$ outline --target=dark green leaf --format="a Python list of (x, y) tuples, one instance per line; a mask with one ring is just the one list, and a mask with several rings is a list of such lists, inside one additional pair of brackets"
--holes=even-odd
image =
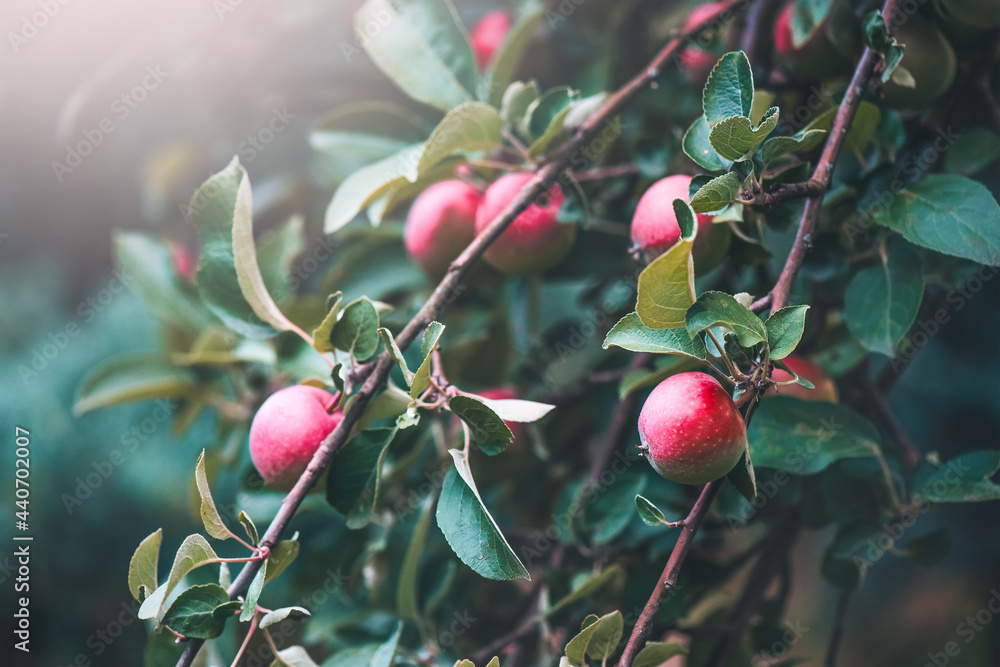
[(765, 166), (777, 158), (792, 152), (806, 152), (817, 146), (827, 134), (826, 130), (808, 130), (794, 136), (782, 136), (769, 138), (761, 145), (761, 160)]
[(717, 172), (727, 169), (730, 163), (719, 156), (710, 142), (711, 127), (703, 114), (691, 124), (683, 137), (682, 148), (686, 155), (703, 168), (711, 172)]
[(570, 593), (539, 615), (540, 619), (550, 617), (560, 610), (573, 603), (583, 599), (606, 586), (610, 582), (624, 578), (624, 572), (620, 566), (616, 564), (609, 567), (600, 572), (587, 578), (583, 583), (573, 589)]
[(604, 349), (615, 346), (635, 352), (644, 352), (664, 354), (676, 354), (699, 360), (706, 360), (705, 344), (700, 337), (691, 338), (685, 328), (665, 329), (651, 329), (643, 325), (637, 313), (630, 313), (621, 319), (608, 333), (603, 345)]
[(754, 89), (753, 78), (749, 61), (742, 51), (726, 53), (716, 64), (709, 76), (703, 91), (703, 106), (706, 119), (711, 127), (728, 118), (735, 116), (749, 117), (751, 111)]
[(1000, 135), (988, 129), (976, 129), (964, 133), (957, 137), (945, 157), (945, 168), (947, 172), (970, 176), (977, 174), (1000, 158)]
[(314, 344), (319, 351), (324, 352), (334, 348), (349, 352), (359, 361), (366, 361), (376, 352), (379, 342), (379, 317), (374, 305), (367, 297), (362, 297), (345, 306), (338, 319), (331, 329), (328, 341), (315, 340)]
[(471, 100), (477, 78), (477, 70), (471, 47), (450, 3), (445, 0), (368, 0), (356, 14), (355, 29), (358, 34), (367, 35), (376, 30), (364, 47), (375, 65), (412, 98), (446, 112), (465, 101)]
[(751, 503), (757, 498), (757, 488), (755, 470), (750, 456), (749, 449), (746, 449), (742, 455), (740, 460), (728, 474), (727, 478), (734, 487)]
[(801, 475), (815, 474), (839, 459), (875, 456), (879, 450), (878, 433), (870, 423), (848, 408), (835, 404), (803, 400), (785, 396), (768, 396), (762, 400), (748, 429), (748, 441), (752, 458), (756, 466), (777, 469)]
[(771, 315), (765, 323), (767, 334), (768, 343), (770, 350), (769, 355), (772, 360), (784, 359), (796, 348), (804, 332), (806, 314), (810, 306), (786, 306)]
[(932, 174), (920, 182), (899, 191), (886, 207), (878, 207), (874, 214), (875, 221), (900, 233), (911, 243), (948, 255), (960, 257), (991, 266), (1000, 266), (1000, 206), (985, 185), (965, 177), (952, 174)]
[(897, 347), (915, 321), (923, 293), (924, 285), (919, 257), (903, 245), (894, 246), (881, 265), (859, 271), (850, 282), (845, 293), (844, 317), (849, 330), (867, 350), (893, 357)]
[(448, 543), (460, 560), (480, 575), (488, 579), (507, 580), (521, 578), (530, 579), (529, 574), (512, 550), (495, 522), (483, 504), (463, 452), (456, 450), (449, 450), (455, 464), (446, 474), (436, 512), (437, 523)]
[(667, 522), (662, 511), (653, 503), (641, 495), (636, 495), (634, 499), (636, 510), (643, 523), (650, 526), (659, 526)]
[(465, 422), (470, 429), (472, 441), (479, 449), (489, 456), (493, 456), (503, 452), (513, 439), (513, 434), (501, 418), (491, 409), (482, 402), (469, 396), (459, 395), (450, 398), (448, 402), (449, 409)]
[(958, 456), (913, 483), (915, 495), (925, 500), (936, 503), (957, 502), (980, 502), (1000, 499), (1000, 486), (989, 480), (1000, 468), (1000, 450), (980, 450)]
[(267, 560), (267, 572), (264, 581), (265, 585), (280, 575), (296, 558), (299, 552), (300, 548), (296, 533), (291, 539), (279, 541), (271, 550)]
[(397, 585), (396, 600), (397, 611), (402, 618), (419, 621), (421, 611), (418, 605), (418, 580), (420, 560), (423, 554), (436, 498), (432, 494), (427, 496), (424, 500), (420, 515), (415, 526), (400, 569), (399, 581)]
[(377, 498), (384, 460), (390, 444), (397, 430), (393, 428), (379, 428), (360, 432), (341, 447), (335, 454), (329, 468), (326, 489), (327, 500), (336, 510), (347, 517), (348, 528), (359, 529), (368, 524)]
[(712, 327), (722, 326), (734, 332), (743, 346), (749, 348), (759, 343), (767, 341), (768, 333), (764, 322), (732, 296), (723, 292), (709, 291), (702, 294), (686, 313), (686, 326), (689, 336), (693, 338), (699, 333)]
[(253, 521), (244, 511), (240, 511), (238, 515), (238, 520), (243, 526), (250, 540), (252, 545), (256, 546), (259, 542), (259, 537), (257, 529)]
[[(163, 617), (162, 623), (183, 635), (191, 638), (210, 639), (219, 636), (224, 629), (226, 620), (235, 610), (225, 590), (216, 584), (206, 584), (192, 587), (182, 592), (173, 602)], [(234, 602), (237, 608), (240, 603)]]

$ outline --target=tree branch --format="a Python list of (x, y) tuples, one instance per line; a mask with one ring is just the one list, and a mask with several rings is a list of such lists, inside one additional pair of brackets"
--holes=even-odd
[(843, 591), (839, 597), (837, 607), (834, 625), (825, 662), (825, 667), (835, 667), (836, 663), (837, 654), (842, 641), (846, 625), (846, 617), (851, 597), (851, 591)]
[[(473, 264), (516, 218), (555, 183), (579, 151), (598, 136), (604, 124), (656, 78), (663, 67), (686, 42), (723, 14), (737, 10), (747, 0), (730, 0), (705, 20), (668, 42), (647, 67), (606, 100), (603, 105), (577, 129), (571, 141), (536, 172), (535, 176), (453, 263), (431, 296), (395, 339), (398, 347), (404, 351), (461, 291), (461, 281)], [(261, 539), (260, 547), (271, 547), (278, 541), (301, 504), (337, 451), (346, 441), (365, 407), (384, 384), (395, 362), (388, 352), (384, 351), (369, 369), (361, 387), (345, 409), (342, 421), (322, 443), (299, 480), (284, 499), (278, 512)], [(227, 591), (232, 600), (244, 594), (263, 561), (247, 562)], [(177, 663), (177, 667), (190, 667), (204, 640), (192, 639)]]
[[(794, 243), (779, 278), (770, 292), (771, 313), (787, 305), (792, 285), (805, 257), (822, 203), (823, 196), (829, 187), (835, 163), (863, 96), (882, 56), (867, 46), (859, 61), (834, 119), (820, 158), (810, 180), (805, 184), (799, 184), (809, 194)], [(881, 11), (891, 36), (895, 26), (891, 19), (900, 0), (886, 0)]]

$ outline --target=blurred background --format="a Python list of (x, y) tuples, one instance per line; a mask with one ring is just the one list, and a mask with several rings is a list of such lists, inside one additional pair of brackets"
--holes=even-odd
[[(212, 416), (202, 415), (182, 439), (175, 438), (166, 407), (153, 401), (72, 416), (73, 394), (86, 371), (116, 353), (157, 351), (164, 344), (155, 318), (112, 269), (112, 232), (137, 228), (193, 246), (194, 234), (181, 211), (196, 186), (238, 154), (254, 185), (255, 224), (264, 229), (296, 210), (305, 214), (307, 240), (320, 243), (323, 209), (338, 175), (315, 159), (308, 132), (321, 115), (346, 101), (378, 99), (408, 104), (359, 49), (350, 28), (356, 0), (291, 0), (279, 3), (205, 0), (141, 3), (118, 0), (5, 0), (0, 9), (0, 150), (0, 412), (3, 416), (0, 551), (0, 665), (139, 665), (147, 638), (126, 585), (127, 562), (140, 539), (162, 526), (165, 553), (173, 553), (183, 536), (201, 527), (189, 490), (193, 460), (217, 438)], [(960, 642), (961, 653), (946, 664), (987, 667), (1000, 650), (1000, 620), (984, 623), (966, 644), (962, 624), (1000, 597), (1000, 506), (984, 504), (940, 506), (913, 531), (952, 527), (953, 547), (945, 563), (919, 572), (905, 560), (886, 558), (877, 563), (854, 601), (841, 658), (844, 665), (923, 665), (949, 641)], [(1000, 279), (988, 280), (916, 358), (892, 395), (891, 404), (920, 450), (938, 450), (943, 457), (998, 445), (1000, 381)], [(550, 84), (615, 85), (645, 60), (660, 36), (639, 26), (651, 16), (667, 23), (661, 3), (591, 1), (556, 30), (557, 53), (528, 59), (531, 74)], [(832, 533), (806, 533), (797, 547), (789, 621), (808, 629), (790, 650), (813, 664), (828, 642), (836, 591), (820, 579), (816, 564)], [(11, 627), (14, 576), (14, 426), (31, 431), (31, 655), (14, 651)], [(497, 4), (459, 1), (462, 19), (469, 25)], [(680, 99), (671, 112), (688, 119), (698, 100)], [(216, 489), (222, 504), (236, 489)]]

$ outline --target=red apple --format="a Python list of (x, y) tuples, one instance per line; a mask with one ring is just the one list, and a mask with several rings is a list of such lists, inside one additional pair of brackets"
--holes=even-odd
[(183, 279), (189, 282), (195, 282), (196, 264), (191, 252), (187, 247), (179, 243), (169, 243), (169, 249), (171, 258), (176, 274)]
[[(699, 45), (687, 47), (681, 51), (680, 56), (684, 71), (692, 81), (704, 83), (713, 68), (721, 55), (708, 50)], [(701, 23), (719, 11), (725, 3), (721, 2), (709, 2), (695, 8), (685, 22), (684, 29), (689, 30)]]
[[(814, 384), (815, 389), (809, 389), (797, 384), (782, 386), (771, 386), (766, 393), (795, 397), (804, 400), (832, 402), (838, 402), (838, 393), (836, 385), (823, 368), (811, 360), (792, 355), (782, 360), (794, 373)], [(793, 376), (785, 370), (775, 367), (771, 375), (772, 380), (776, 382), (786, 382), (792, 380)]]
[[(637, 205), (631, 225), (631, 238), (635, 247), (642, 251), (647, 261), (651, 261), (676, 244), (681, 234), (673, 206), (674, 199), (689, 201), (689, 188), (692, 178), (686, 175), (673, 175), (656, 182), (644, 193)], [(697, 273), (704, 273), (719, 265), (727, 253), (731, 239), (730, 231), (725, 224), (713, 224), (711, 215), (697, 214), (698, 229), (692, 250)]]
[[(556, 215), (565, 198), (558, 185), (553, 185), (550, 190), (542, 195), (515, 219), (512, 223), (486, 251), (484, 255), (486, 262), (509, 276), (522, 276), (538, 274), (558, 264), (569, 252), (576, 235), (576, 225), (559, 223)], [(507, 206), (534, 177), (530, 173), (510, 173), (501, 177), (489, 187), (476, 213), (476, 233), (481, 233)]]
[(419, 195), (411, 206), (407, 217), (404, 235), (405, 244), (410, 257), (430, 278), (437, 279), (444, 275), (449, 266), (475, 237), (476, 233), (475, 225), (476, 211), (482, 196), (475, 187), (458, 180), (446, 180), (430, 186)]
[[(828, 18), (820, 25), (816, 27), (805, 43), (795, 45), (791, 24), (791, 20), (795, 4), (794, 0), (784, 6), (778, 15), (774, 28), (774, 40), (777, 53), (792, 74), (801, 79), (820, 80), (837, 76), (849, 72), (852, 66), (851, 61), (840, 53), (830, 41), (827, 35), (827, 28), (832, 18)], [(834, 8), (829, 15), (833, 18)]]
[(730, 395), (714, 377), (701, 372), (686, 372), (669, 377), (656, 386), (645, 401), (638, 419), (638, 429), (644, 453), (655, 470), (667, 480), (684, 484), (704, 484), (725, 476), (739, 461), (747, 446), (747, 434), (744, 422)]
[(480, 70), (485, 70), (497, 50), (503, 42), (511, 26), (511, 20), (509, 14), (503, 10), (496, 10), (487, 14), (476, 24), (471, 33), (470, 40), (477, 63)]
[(330, 413), (326, 410), (336, 398), (327, 391), (311, 386), (296, 385), (279, 390), (270, 396), (262, 405), (252, 421), (249, 436), (251, 459), (268, 486), (285, 491), (290, 490), (304, 471), (321, 443), (343, 419), (340, 411)]

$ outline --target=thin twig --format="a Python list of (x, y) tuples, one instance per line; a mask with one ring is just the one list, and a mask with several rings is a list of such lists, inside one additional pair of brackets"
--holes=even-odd
[[(600, 108), (577, 128), (571, 141), (536, 172), (535, 176), (521, 191), (470, 244), (453, 263), (430, 297), (395, 339), (400, 350), (405, 350), (462, 290), (461, 282), (471, 267), (516, 218), (553, 185), (581, 150), (597, 137), (606, 123), (660, 75), (661, 70), (687, 41), (724, 13), (739, 10), (746, 0), (730, 0), (702, 22), (669, 41), (645, 69), (607, 98)], [(261, 539), (260, 546), (270, 548), (279, 540), (295, 513), (335, 454), (348, 438), (366, 405), (384, 385), (395, 363), (391, 354), (385, 350), (377, 359), (357, 393), (345, 408), (342, 420), (334, 430), (320, 445), (306, 469), (293, 488), (285, 497), (279, 510)], [(255, 559), (246, 564), (227, 590), (231, 600), (244, 594), (263, 562)], [(177, 667), (189, 667), (204, 640), (192, 639), (177, 663)]]
[[(609, 425), (597, 454), (593, 459), (588, 476), (588, 483), (593, 486), (597, 484), (601, 474), (607, 467), (613, 457), (619, 443), (632, 422), (631, 418), (638, 396), (637, 392), (631, 392), (629, 395), (619, 401), (614, 410)], [(650, 361), (651, 355), (644, 353), (639, 353), (634, 356), (628, 367), (629, 372), (642, 368)]]

